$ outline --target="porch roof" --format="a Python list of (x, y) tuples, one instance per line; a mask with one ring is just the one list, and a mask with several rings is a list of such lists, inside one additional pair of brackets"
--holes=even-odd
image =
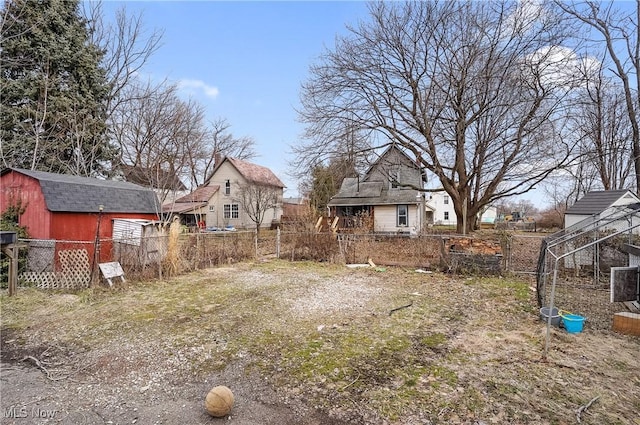
[(164, 205), (162, 206), (163, 213), (168, 213), (181, 214), (190, 212), (205, 206), (209, 203), (205, 202), (193, 202), (189, 203), (185, 202), (175, 203)]
[(420, 199), (415, 196), (419, 193), (414, 190), (408, 190), (389, 191), (383, 191), (379, 196), (361, 197), (333, 197), (328, 204), (330, 206), (346, 206), (367, 205), (371, 206), (376, 205), (388, 205), (411, 204), (416, 204), (420, 203)]

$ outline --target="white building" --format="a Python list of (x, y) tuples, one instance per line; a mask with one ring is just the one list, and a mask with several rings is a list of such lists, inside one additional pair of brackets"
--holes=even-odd
[(457, 223), (457, 217), (454, 210), (452, 201), (449, 195), (443, 190), (432, 192), (426, 194), (427, 198), (426, 205), (432, 214), (432, 223), (435, 225), (440, 225), (455, 226)]

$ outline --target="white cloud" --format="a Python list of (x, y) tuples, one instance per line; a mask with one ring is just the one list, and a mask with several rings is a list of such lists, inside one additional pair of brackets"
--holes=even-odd
[(505, 23), (506, 33), (509, 34), (513, 32), (521, 34), (534, 29), (535, 25), (541, 22), (544, 18), (544, 13), (545, 13), (540, 0), (520, 0), (515, 3), (515, 7), (510, 15), (506, 18)]
[(596, 75), (601, 65), (597, 59), (588, 56), (580, 57), (575, 51), (570, 48), (562, 46), (548, 46), (537, 51), (527, 58), (535, 65), (540, 76), (543, 82), (556, 85), (556, 86), (563, 85), (567, 87), (574, 87), (583, 83), (585, 77), (592, 77)]
[(201, 80), (191, 79), (183, 79), (178, 82), (178, 87), (183, 90), (191, 92), (202, 92), (208, 97), (214, 99), (218, 96), (219, 92), (219, 88), (207, 84)]

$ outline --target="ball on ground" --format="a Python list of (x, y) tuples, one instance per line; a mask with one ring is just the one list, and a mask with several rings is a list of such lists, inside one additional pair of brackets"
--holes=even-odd
[(216, 386), (210, 390), (205, 399), (205, 408), (210, 415), (216, 417), (222, 417), (228, 415), (233, 407), (234, 399), (232, 391), (227, 386)]

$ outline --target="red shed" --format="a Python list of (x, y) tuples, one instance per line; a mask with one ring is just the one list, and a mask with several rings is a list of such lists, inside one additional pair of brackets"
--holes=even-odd
[(30, 237), (34, 239), (48, 239), (72, 241), (94, 241), (99, 227), (99, 238), (112, 238), (113, 218), (158, 220), (158, 214), (161, 209), (156, 194), (150, 189), (126, 182), (98, 179), (13, 168), (7, 168), (0, 171), (0, 211), (4, 212), (9, 207), (20, 203), (25, 209), (19, 220), (20, 226), (26, 226)]

